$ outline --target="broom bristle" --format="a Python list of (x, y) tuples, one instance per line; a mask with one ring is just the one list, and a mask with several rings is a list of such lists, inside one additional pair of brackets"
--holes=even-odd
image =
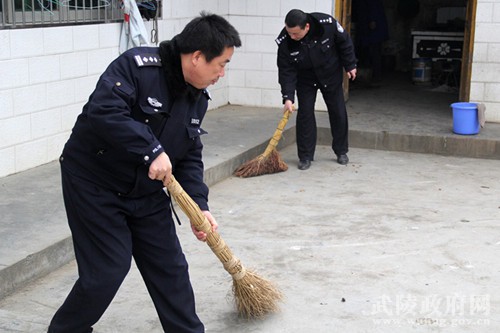
[(280, 290), (273, 284), (269, 281), (259, 276), (253, 271), (247, 270), (242, 279), (233, 279), (233, 292), (236, 305), (238, 312), (244, 317), (248, 319), (257, 318), (261, 318), (271, 313), (275, 313), (279, 311), (278, 302), (282, 300), (283, 296)]
[(287, 164), (281, 159), (279, 152), (275, 149), (273, 149), (270, 154), (266, 156), (262, 154), (240, 166), (233, 175), (244, 178), (258, 176), (260, 175), (276, 173), (286, 171), (288, 168)]

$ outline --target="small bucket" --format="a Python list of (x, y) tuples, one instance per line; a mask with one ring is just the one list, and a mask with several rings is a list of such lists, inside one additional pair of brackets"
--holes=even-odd
[(478, 107), (476, 103), (459, 102), (451, 104), (452, 109), (453, 113), (453, 132), (457, 134), (466, 135), (471, 135), (479, 133), (480, 125), (478, 119)]

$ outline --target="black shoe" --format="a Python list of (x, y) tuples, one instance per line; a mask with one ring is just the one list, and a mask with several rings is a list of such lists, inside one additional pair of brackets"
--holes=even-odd
[(349, 159), (347, 155), (346, 154), (342, 154), (337, 156), (337, 162), (342, 165), (347, 165), (349, 161)]
[(309, 169), (309, 168), (311, 165), (311, 161), (309, 160), (300, 160), (298, 164), (298, 169), (301, 170), (305, 170)]

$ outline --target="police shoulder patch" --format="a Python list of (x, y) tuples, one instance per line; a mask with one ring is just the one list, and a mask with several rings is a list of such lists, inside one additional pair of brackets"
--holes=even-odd
[(325, 17), (327, 18), (319, 19), (319, 21), (320, 23), (325, 24), (332, 24), (333, 22), (333, 21), (332, 17)]
[(276, 44), (279, 45), (287, 38), (288, 34), (284, 33), (286, 34), (282, 34), (277, 38), (275, 40)]
[(134, 59), (138, 67), (155, 66), (160, 67), (162, 66), (161, 61), (161, 60), (158, 54), (139, 54), (134, 56)]

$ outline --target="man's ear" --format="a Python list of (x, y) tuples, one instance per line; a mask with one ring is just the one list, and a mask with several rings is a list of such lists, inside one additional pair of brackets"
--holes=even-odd
[(195, 66), (201, 61), (204, 56), (202, 52), (198, 50), (194, 52), (193, 51), (191, 58), (191, 60), (194, 66)]

